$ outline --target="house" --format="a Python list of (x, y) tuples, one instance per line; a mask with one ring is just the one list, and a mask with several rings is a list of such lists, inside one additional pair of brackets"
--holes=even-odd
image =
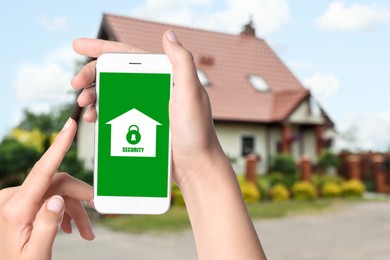
[[(228, 157), (232, 159), (233, 165), (237, 173), (243, 173), (245, 166), (245, 156), (249, 154), (258, 154), (261, 160), (258, 172), (266, 171), (268, 163), (273, 156), (278, 153), (289, 153), (297, 160), (303, 155), (309, 155), (315, 162), (321, 151), (331, 145), (334, 124), (310, 93), (298, 80), (263, 39), (257, 38), (251, 22), (247, 24), (239, 35), (228, 34), (136, 19), (128, 17), (104, 14), (97, 38), (122, 42), (141, 47), (154, 53), (163, 53), (161, 41), (162, 34), (169, 28), (173, 28), (180, 40), (193, 54), (201, 82), (207, 91), (210, 98), (216, 131), (222, 146)], [(92, 149), (93, 145), (93, 127), (80, 120), (78, 136), (78, 153), (80, 158), (84, 159), (87, 167), (91, 168), (93, 161)], [(82, 111), (78, 110), (75, 118), (80, 118)]]
[(161, 124), (134, 108), (121, 115), (120, 115), (105, 124), (111, 125), (111, 147), (110, 154), (111, 156), (132, 157), (156, 157), (156, 127)]

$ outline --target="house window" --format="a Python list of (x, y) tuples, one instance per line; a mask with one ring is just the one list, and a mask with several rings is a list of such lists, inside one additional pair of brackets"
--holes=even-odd
[(242, 138), (242, 156), (246, 156), (246, 155), (254, 153), (254, 148), (255, 140), (253, 136), (245, 136), (243, 137)]
[(277, 141), (276, 146), (276, 152), (278, 153), (282, 153), (282, 145), (281, 141)]
[(249, 75), (248, 78), (249, 81), (255, 90), (259, 92), (268, 92), (270, 89), (269, 85), (267, 83), (261, 76), (257, 75)]

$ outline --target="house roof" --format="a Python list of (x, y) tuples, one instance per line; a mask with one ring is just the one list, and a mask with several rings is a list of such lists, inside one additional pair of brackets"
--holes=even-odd
[[(249, 34), (234, 35), (148, 21), (121, 16), (105, 14), (103, 18), (99, 34), (99, 38), (119, 41), (143, 48), (152, 52), (163, 53), (161, 38), (163, 33), (168, 29), (173, 29), (184, 46), (193, 53), (194, 58), (197, 68), (202, 70), (210, 81), (209, 85), (205, 87), (210, 98), (214, 120), (248, 122), (279, 122), (285, 120), (302, 101), (310, 94), (284, 64), (264, 40)], [(264, 92), (256, 91), (248, 80), (249, 75), (258, 75), (268, 84), (269, 90)]]

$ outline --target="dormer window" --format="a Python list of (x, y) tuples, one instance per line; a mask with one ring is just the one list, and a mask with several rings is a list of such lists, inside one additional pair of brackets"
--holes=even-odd
[(210, 84), (210, 82), (208, 78), (204, 72), (203, 70), (199, 69), (197, 69), (197, 73), (200, 83), (205, 87), (209, 86)]
[(256, 91), (261, 92), (266, 92), (270, 91), (270, 88), (266, 81), (260, 76), (258, 75), (249, 75), (248, 79), (250, 83)]

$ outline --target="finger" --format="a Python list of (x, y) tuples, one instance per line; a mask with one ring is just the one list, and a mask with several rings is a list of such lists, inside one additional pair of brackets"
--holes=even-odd
[[(72, 216), (70, 216), (68, 212), (73, 212), (71, 208), (75, 208), (81, 212), (81, 214), (75, 214), (80, 217), (85, 210), (79, 208), (80, 202), (75, 207), (70, 201), (68, 204), (68, 200), (73, 199), (78, 202), (79, 201), (85, 201), (90, 202), (93, 198), (93, 187), (73, 177), (66, 173), (62, 172), (55, 175), (51, 184), (49, 188), (43, 198), (49, 197), (55, 194), (61, 195), (65, 198), (66, 208), (66, 212), (63, 221), (61, 225), (62, 230), (66, 233), (71, 233), (72, 229), (71, 224)], [(82, 234), (85, 234), (84, 230)]]
[(142, 53), (147, 52), (146, 50), (139, 48), (123, 43), (103, 40), (99, 39), (80, 38), (73, 41), (73, 48), (77, 53), (91, 57), (98, 58), (102, 53), (113, 52), (131, 52)]
[(69, 118), (63, 128), (59, 133), (50, 147), (35, 165), (15, 196), (16, 196), (18, 201), (26, 203), (26, 208), (31, 207), (32, 204), (36, 205), (41, 202), (43, 196), (51, 183), (53, 176), (71, 145), (76, 131), (77, 126), (73, 119)]
[[(197, 99), (201, 93), (199, 87), (200, 85), (196, 70), (196, 67), (191, 53), (183, 47), (172, 30), (169, 30), (163, 34), (163, 45), (165, 52), (169, 59), (172, 65), (174, 81), (175, 86), (181, 86), (173, 89), (176, 93), (176, 95), (181, 95), (181, 93), (185, 93), (193, 96), (191, 97)], [(181, 87), (186, 86), (185, 90)]]
[(84, 113), (83, 118), (86, 122), (93, 123), (96, 121), (97, 117), (97, 112), (95, 107), (92, 103), (92, 105), (89, 105), (86, 112)]
[(44, 199), (51, 196), (55, 194), (65, 197), (70, 197), (80, 201), (89, 201), (93, 199), (93, 188), (89, 185), (84, 182), (73, 177), (66, 173), (62, 172), (54, 175), (53, 179), (50, 186), (47, 190), (43, 198)]
[(3, 205), (18, 191), (19, 187), (18, 185), (17, 187), (13, 187), (5, 188), (1, 189), (0, 194), (0, 205)]
[(71, 218), (65, 211), (61, 225), (61, 228), (64, 233), (71, 234), (72, 232)]
[(86, 106), (94, 103), (96, 98), (96, 88), (93, 86), (92, 86), (84, 89), (77, 99), (78, 104), (80, 107), (84, 107)]
[(51, 255), (53, 243), (63, 216), (64, 210), (64, 201), (62, 197), (55, 195), (45, 202), (39, 211), (33, 224), (33, 228), (30, 239), (27, 245), (26, 251), (27, 255), (32, 256), (36, 259), (51, 259)]
[(75, 90), (84, 88), (88, 86), (95, 81), (95, 72), (96, 60), (90, 62), (81, 68), (81, 69), (73, 79), (72, 78), (71, 84)]
[(92, 227), (87, 214), (84, 208), (80, 202), (80, 201), (68, 197), (67, 199), (65, 196), (65, 204), (66, 212), (74, 221), (77, 227), (82, 238), (86, 239), (87, 240), (92, 240), (96, 237), (95, 236), (92, 230)]

